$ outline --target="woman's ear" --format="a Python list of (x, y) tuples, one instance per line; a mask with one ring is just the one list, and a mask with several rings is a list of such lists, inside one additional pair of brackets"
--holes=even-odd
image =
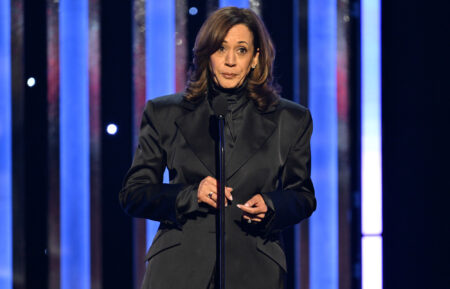
[(254, 69), (255, 69), (258, 64), (259, 56), (259, 51), (260, 51), (258, 47), (254, 56), (253, 56), (251, 68)]

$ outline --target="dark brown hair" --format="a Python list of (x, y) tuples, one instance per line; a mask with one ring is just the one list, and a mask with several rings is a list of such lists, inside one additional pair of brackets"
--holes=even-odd
[(259, 50), (258, 64), (249, 74), (247, 84), (248, 97), (254, 100), (260, 110), (265, 111), (269, 106), (278, 102), (279, 98), (278, 94), (279, 90), (277, 85), (273, 83), (272, 71), (273, 63), (275, 56), (275, 50), (270, 36), (261, 19), (251, 9), (243, 9), (235, 7), (226, 7), (216, 11), (207, 18), (197, 35), (193, 51), (194, 55), (193, 60), (193, 66), (190, 70), (185, 97), (188, 101), (195, 101), (201, 98), (206, 94), (210, 75), (209, 67), (210, 57), (222, 44), (230, 28), (238, 24), (245, 24), (253, 34), (254, 54)]

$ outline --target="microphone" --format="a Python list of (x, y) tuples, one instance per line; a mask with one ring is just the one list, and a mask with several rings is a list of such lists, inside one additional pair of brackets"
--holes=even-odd
[(213, 111), (217, 117), (225, 117), (228, 111), (228, 103), (226, 97), (223, 93), (221, 93), (215, 97), (214, 98), (212, 102)]

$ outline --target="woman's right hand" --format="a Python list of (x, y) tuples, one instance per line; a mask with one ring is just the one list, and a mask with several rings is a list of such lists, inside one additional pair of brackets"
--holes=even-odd
[[(198, 189), (197, 196), (199, 204), (202, 202), (207, 204), (214, 208), (217, 208), (218, 188), (217, 180), (209, 175), (203, 179), (200, 183)], [(231, 201), (233, 200), (231, 193), (233, 189), (229, 187), (225, 187), (225, 206), (227, 206), (228, 200)]]

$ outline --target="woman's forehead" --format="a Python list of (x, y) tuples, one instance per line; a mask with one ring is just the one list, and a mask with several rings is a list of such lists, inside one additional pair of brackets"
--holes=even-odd
[(253, 34), (247, 26), (243, 24), (236, 24), (229, 29), (223, 41), (223, 42), (231, 44), (240, 44), (245, 43), (250, 46), (253, 42)]

